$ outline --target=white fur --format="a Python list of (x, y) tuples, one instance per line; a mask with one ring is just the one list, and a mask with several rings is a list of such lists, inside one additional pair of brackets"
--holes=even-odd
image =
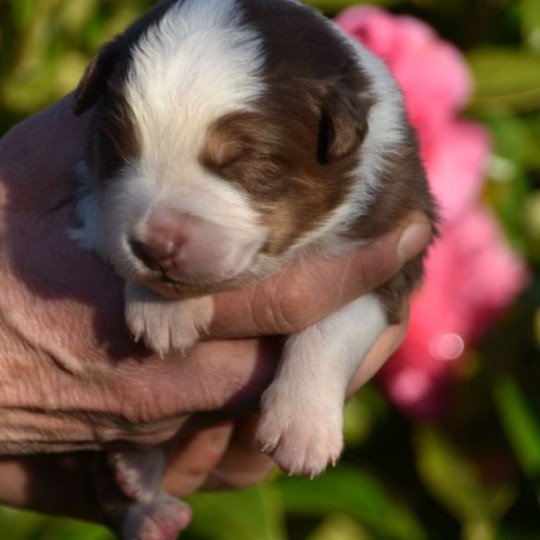
[(209, 296), (204, 296), (179, 300), (166, 299), (144, 287), (126, 281), (125, 290), (125, 315), (127, 324), (132, 334), (137, 341), (143, 339), (147, 346), (163, 357), (172, 350), (176, 350), (185, 355), (202, 335), (208, 334), (213, 315), (213, 299)]
[[(123, 277), (137, 281), (148, 272), (148, 268), (133, 254), (128, 240), (144, 236), (147, 220), (150, 214), (162, 208), (173, 208), (209, 221), (219, 226), (224, 241), (230, 244), (232, 254), (235, 242), (241, 242), (252, 245), (262, 245), (267, 235), (267, 230), (259, 224), (259, 216), (243, 193), (230, 184), (205, 172), (197, 165), (188, 160), (183, 167), (181, 162), (172, 161), (163, 167), (170, 167), (169, 173), (162, 173), (171, 180), (164, 180), (160, 186), (155, 186), (152, 181), (156, 173), (139, 166), (125, 168), (120, 178), (118, 178), (105, 189), (101, 198), (103, 211), (101, 224), (105, 250), (117, 270)], [(238, 251), (236, 265), (239, 271), (248, 266), (251, 260)]]
[(279, 465), (291, 474), (305, 474), (312, 477), (322, 472), (329, 463), (335, 464), (342, 450), (342, 413), (347, 386), (353, 374), (376, 340), (388, 325), (384, 309), (376, 295), (368, 294), (350, 303), (331, 315), (288, 338), (276, 377), (263, 396), (262, 415), (257, 432), (257, 439), (262, 449), (271, 453)]
[(138, 137), (142, 150), (141, 162), (136, 164), (143, 175), (149, 172), (155, 188), (170, 184), (186, 183), (196, 185), (202, 182), (200, 168), (195, 162), (211, 123), (228, 112), (249, 109), (252, 102), (264, 92), (264, 86), (257, 74), (263, 63), (262, 44), (256, 32), (242, 23), (240, 10), (234, 0), (186, 0), (173, 6), (156, 27), (150, 29), (136, 47), (127, 86), (127, 99), (138, 130)]

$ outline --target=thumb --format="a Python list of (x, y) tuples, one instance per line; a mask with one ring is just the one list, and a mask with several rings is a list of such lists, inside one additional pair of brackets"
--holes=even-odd
[(260, 282), (238, 290), (221, 292), (215, 296), (215, 314), (211, 331), (212, 337), (244, 337), (294, 333), (321, 319), (354, 299), (372, 291), (391, 279), (406, 262), (422, 252), (430, 242), (433, 234), (433, 228), (425, 215), (415, 212), (393, 230), (370, 243), (362, 246), (344, 255), (330, 257), (319, 255), (302, 256), (291, 262), (281, 271)]

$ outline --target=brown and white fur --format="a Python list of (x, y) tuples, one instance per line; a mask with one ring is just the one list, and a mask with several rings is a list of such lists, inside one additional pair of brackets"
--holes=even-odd
[[(125, 280), (125, 318), (132, 333), (161, 355), (176, 349), (185, 352), (207, 331), (213, 316), (212, 293), (264, 277), (311, 250), (330, 255), (351, 249), (390, 230), (404, 215), (417, 208), (435, 222), (435, 209), (419, 159), (416, 139), (405, 117), (402, 97), (384, 65), (318, 13), (292, 0), (169, 0), (161, 3), (119, 37), (104, 46), (87, 69), (74, 98), (74, 113), (81, 114), (92, 108), (93, 123), (80, 173), (84, 180), (76, 209), (80, 224), (71, 234), (81, 245), (102, 255)], [(261, 399), (262, 414), (257, 434), (259, 444), (286, 472), (315, 476), (337, 460), (342, 449), (342, 409), (348, 381), (378, 336), (398, 318), (399, 307), (421, 277), (421, 256), (408, 263), (391, 282), (287, 339), (278, 372)], [(166, 494), (156, 494), (161, 467), (156, 466), (149, 483), (141, 471), (159, 459), (159, 451), (120, 453), (110, 458), (122, 490), (136, 501), (123, 533), (125, 538), (171, 539), (180, 527), (179, 510)]]

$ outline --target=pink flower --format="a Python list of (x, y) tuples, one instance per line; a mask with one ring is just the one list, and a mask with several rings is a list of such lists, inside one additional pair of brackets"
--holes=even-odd
[(460, 218), (463, 211), (467, 210), (478, 201), (485, 184), (485, 173), (490, 155), (490, 139), (488, 133), (482, 125), (470, 121), (455, 119), (449, 119), (436, 125), (428, 122), (412, 124), (416, 127), (420, 145), (421, 155), (432, 191), (440, 204), (442, 222), (448, 224)]
[(458, 114), (471, 95), (471, 79), (466, 63), (457, 48), (441, 40), (428, 25), (412, 17), (392, 15), (378, 7), (352, 7), (337, 17), (338, 24), (385, 61), (398, 82), (404, 94), (408, 115), (417, 132), (422, 156), (431, 187), (440, 204), (443, 220), (442, 237), (431, 250), (426, 263), (425, 283), (412, 300), (409, 333), (403, 345), (381, 372), (380, 381), (390, 397), (402, 410), (414, 418), (435, 418), (444, 411), (450, 381), (457, 365), (465, 357), (464, 353), (476, 342), (521, 290), (527, 278), (525, 266), (508, 247), (498, 223), (490, 211), (479, 201), (485, 182), (485, 171), (491, 152), (489, 135), (482, 125), (458, 118)]
[(472, 84), (469, 70), (459, 50), (449, 43), (442, 41), (431, 28), (421, 21), (407, 16), (395, 16), (380, 8), (359, 6), (347, 9), (335, 19), (338, 24), (386, 62), (404, 94), (408, 115), (417, 132), (423, 160), (433, 192), (441, 203), (444, 222), (456, 219), (462, 210), (476, 201), (484, 185), (484, 173), (490, 154), (489, 134), (480, 124), (457, 119), (459, 109), (470, 99)]
[(498, 223), (490, 211), (482, 205), (473, 206), (451, 225), (444, 228), (443, 239), (434, 245), (427, 258), (425, 283), (412, 300), (409, 332), (403, 345), (382, 371), (381, 381), (388, 394), (396, 404), (412, 417), (426, 419), (440, 417), (448, 404), (448, 387), (457, 364), (465, 359), (464, 351), (477, 341), (521, 290), (527, 278), (527, 273), (523, 264), (507, 246)]
[(441, 40), (429, 26), (417, 19), (407, 16), (395, 16), (377, 7), (357, 6), (343, 11), (335, 20), (340, 26), (387, 63), (396, 79), (405, 92), (408, 111), (413, 122), (425, 119), (449, 118), (469, 100), (471, 93), (471, 82), (468, 69), (459, 50), (449, 43)]

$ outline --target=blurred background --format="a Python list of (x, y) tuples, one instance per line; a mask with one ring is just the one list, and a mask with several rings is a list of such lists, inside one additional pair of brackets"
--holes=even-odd
[[(413, 300), (410, 337), (380, 376), (349, 401), (346, 414), (346, 450), (339, 466), (313, 481), (276, 475), (262, 485), (243, 492), (199, 494), (189, 499), (195, 511), (194, 523), (182, 537), (191, 540), (313, 540), (414, 539), (523, 540), (540, 538), (540, 0), (391, 0), (370, 2), (371, 7), (344, 0), (310, 0), (330, 18), (341, 12), (339, 24), (386, 61), (404, 90), (411, 120), (417, 129), (431, 186), (441, 201), (443, 238), (430, 255), (426, 285)], [(73, 89), (87, 62), (96, 49), (154, 3), (149, 0), (0, 0), (0, 133)], [(0, 507), (0, 538), (8, 540), (112, 539), (102, 527)]]

